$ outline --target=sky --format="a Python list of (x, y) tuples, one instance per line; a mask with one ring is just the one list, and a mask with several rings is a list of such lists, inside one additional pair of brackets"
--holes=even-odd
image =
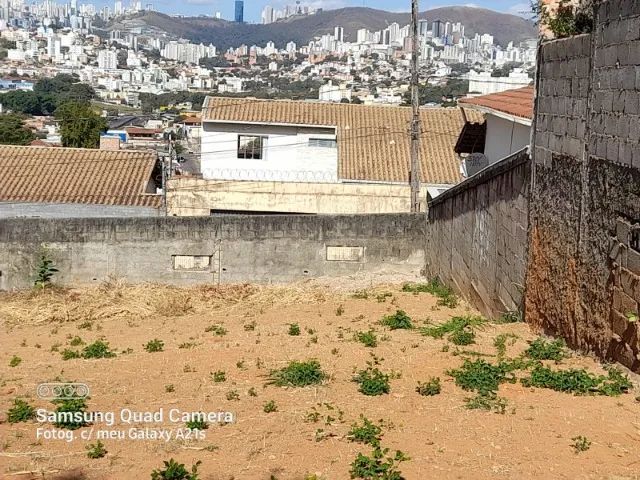
[[(212, 14), (217, 11), (221, 12), (222, 17), (229, 20), (233, 19), (235, 0), (183, 0), (176, 2), (172, 0), (143, 0), (143, 5), (152, 2), (156, 10), (166, 13), (179, 13), (187, 15)], [(530, 10), (529, 3), (525, 0), (510, 1), (506, 0), (475, 0), (471, 4), (469, 0), (463, 1), (451, 0), (431, 1), (419, 0), (420, 11), (443, 6), (458, 5), (476, 6), (519, 15)], [(363, 6), (391, 11), (410, 11), (411, 0), (300, 0), (302, 5), (307, 5), (317, 8), (334, 9), (349, 6)], [(275, 8), (281, 8), (287, 4), (294, 5), (296, 0), (244, 0), (245, 21), (259, 24), (263, 7), (270, 4)], [(109, 0), (103, 0), (99, 3), (105, 3)], [(125, 6), (129, 0), (124, 0)]]

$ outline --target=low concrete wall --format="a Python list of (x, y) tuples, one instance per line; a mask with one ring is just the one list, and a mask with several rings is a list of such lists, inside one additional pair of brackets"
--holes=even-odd
[(41, 203), (4, 202), (0, 202), (0, 218), (79, 218), (102, 217), (152, 217), (164, 215), (164, 210), (151, 207), (138, 207), (111, 205), (71, 204)]
[[(173, 178), (168, 183), (167, 201), (168, 215), (181, 216), (208, 216), (212, 210), (225, 211), (244, 211), (319, 214), (359, 214), (402, 213), (410, 211), (410, 189), (408, 185), (325, 183), (269, 182), (208, 180), (185, 178)], [(421, 192), (421, 198), (426, 198), (426, 185)]]
[(526, 268), (527, 254), (528, 203), (530, 175), (530, 158), (524, 150), (489, 167), (438, 197), (429, 206), (429, 222), (426, 238), (427, 275), (438, 278), (453, 287), (485, 315), (497, 317), (506, 312), (521, 310), (522, 296)]
[(280, 283), (321, 276), (342, 276), (361, 272), (418, 274), (424, 266), (425, 215), (402, 214), (397, 215), (329, 216), (238, 216), (186, 218), (63, 219), (0, 220), (0, 289), (27, 288), (31, 286), (40, 254), (45, 249), (60, 271), (55, 277), (57, 283), (69, 285), (89, 284), (102, 281), (111, 275), (123, 277), (132, 282), (156, 282), (176, 284), (194, 284), (218, 282)]

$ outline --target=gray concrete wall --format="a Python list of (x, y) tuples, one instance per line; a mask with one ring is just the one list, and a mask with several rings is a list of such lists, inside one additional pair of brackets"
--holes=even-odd
[(0, 218), (79, 218), (102, 217), (143, 217), (164, 215), (162, 211), (158, 209), (150, 207), (136, 207), (112, 205), (68, 204), (62, 204), (14, 202), (0, 202)]
[(595, 33), (547, 43), (542, 45), (537, 90), (533, 166), (531, 221), (525, 307), (527, 321), (549, 333), (562, 336), (574, 347), (623, 364), (636, 371), (640, 371), (640, 325), (629, 319), (637, 316), (640, 299), (640, 61), (640, 3), (621, 0), (604, 1), (597, 10)]
[[(46, 251), (60, 271), (55, 277), (57, 283), (69, 285), (99, 283), (111, 275), (125, 278), (131, 282), (156, 282), (176, 284), (192, 284), (220, 282), (236, 282), (277, 283), (322, 276), (343, 276), (359, 272), (419, 274), (424, 266), (425, 215), (395, 214), (389, 215), (335, 216), (237, 216), (186, 218), (161, 218), (81, 219), (48, 220), (40, 219), (0, 220), (0, 287), (6, 289), (31, 287), (41, 251)], [(205, 267), (201, 269), (188, 269), (191, 256), (205, 257), (194, 260), (196, 267), (204, 261)]]
[(522, 293), (526, 268), (526, 260), (530, 163), (528, 153), (524, 150), (493, 165), (436, 198), (429, 206), (429, 223), (426, 237), (427, 275), (437, 277), (449, 285), (486, 315), (497, 317), (504, 313), (521, 310)]

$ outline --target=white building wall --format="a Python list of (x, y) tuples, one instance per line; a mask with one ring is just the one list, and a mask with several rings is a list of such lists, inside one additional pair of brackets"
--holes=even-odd
[[(201, 168), (204, 179), (293, 181), (300, 182), (338, 182), (338, 148), (308, 146), (310, 139), (336, 140), (335, 128), (265, 125), (236, 124), (230, 123), (204, 122), (201, 143)], [(237, 154), (239, 135), (255, 135), (263, 137), (263, 159), (239, 159)]]
[(485, 148), (485, 155), (489, 158), (489, 162), (492, 164), (520, 150), (524, 147), (529, 145), (530, 141), (530, 126), (511, 121), (491, 114), (486, 114), (487, 128), (487, 134)]

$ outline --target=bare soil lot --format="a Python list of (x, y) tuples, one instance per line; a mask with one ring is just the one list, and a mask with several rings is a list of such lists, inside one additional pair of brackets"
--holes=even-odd
[[(513, 371), (517, 381), (502, 383), (488, 410), (467, 408), (479, 392), (465, 391), (451, 374), (468, 360), (493, 364), (519, 358), (538, 336), (522, 323), (499, 324), (488, 322), (465, 329), (475, 335), (470, 345), (456, 346), (448, 333), (441, 338), (423, 335), (419, 329), (475, 315), (467, 306), (445, 307), (432, 294), (403, 292), (399, 285), (376, 287), (354, 296), (348, 289), (305, 284), (277, 287), (237, 286), (181, 289), (158, 286), (129, 286), (114, 282), (95, 288), (0, 294), (1, 348), (0, 359), (0, 477), (10, 479), (145, 479), (171, 457), (189, 468), (200, 460), (199, 478), (221, 480), (348, 479), (358, 453), (371, 457), (373, 446), (353, 441), (351, 429), (364, 416), (377, 425), (382, 420), (381, 445), (393, 456), (398, 449), (409, 459), (396, 465), (405, 479), (640, 479), (640, 393), (637, 388), (618, 396), (576, 395), (522, 384), (533, 367)], [(87, 404), (89, 412), (117, 412), (113, 428), (97, 423), (73, 431), (74, 441), (36, 438), (38, 429), (53, 430), (53, 425), (35, 420), (10, 424), (8, 414), (18, 397), (36, 408), (54, 410), (56, 405), (35, 395), (37, 384), (56, 381), (86, 382), (91, 391)], [(169, 410), (234, 413), (232, 424), (209, 424), (202, 439), (141, 440), (128, 438), (131, 427), (184, 431), (186, 425), (166, 419)], [(326, 377), (320, 384), (300, 388), (270, 384), (270, 373), (295, 361), (317, 359)], [(353, 379), (368, 363), (387, 377), (390, 392), (372, 396), (362, 394)], [(584, 369), (592, 374), (607, 375), (605, 368), (590, 358), (569, 354), (558, 362), (545, 360), (541, 363), (553, 370)], [(144, 412), (165, 411), (164, 422), (152, 425), (122, 423), (118, 417), (122, 409)], [(125, 440), (103, 440), (106, 456), (89, 460), (86, 445), (95, 444), (97, 430), (127, 431)], [(110, 358), (82, 358), (83, 349), (101, 339), (116, 355)], [(393, 330), (379, 320), (405, 310), (415, 328)], [(417, 385), (439, 377), (441, 393), (430, 396), (416, 392)], [(78, 353), (80, 358), (62, 359), (65, 351)], [(372, 337), (358, 334), (374, 331), (376, 347), (370, 346)]]

